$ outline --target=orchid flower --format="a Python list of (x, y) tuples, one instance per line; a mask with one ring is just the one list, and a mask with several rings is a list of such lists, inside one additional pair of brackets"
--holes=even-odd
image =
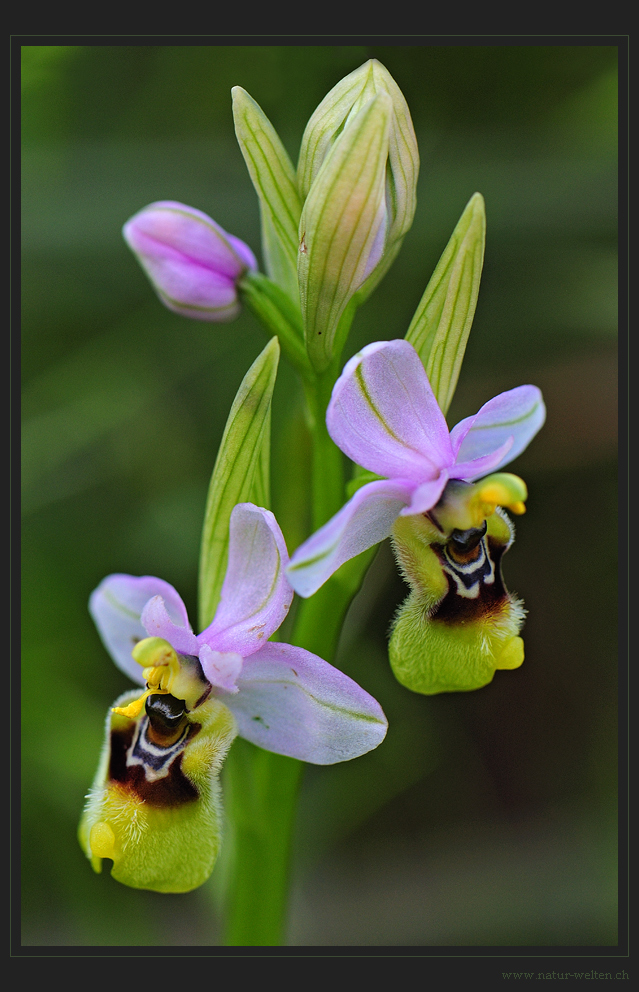
[[(464, 419), (450, 432), (417, 352), (410, 343), (402, 339), (369, 344), (349, 361), (335, 384), (326, 417), (328, 432), (338, 447), (359, 465), (378, 477), (359, 488), (343, 508), (293, 554), (288, 570), (289, 581), (299, 596), (310, 597), (342, 564), (390, 535), (397, 518), (433, 512), (449, 487), (455, 479), (470, 483), (508, 464), (522, 452), (545, 421), (545, 409), (539, 388), (529, 384), (501, 393), (483, 405), (475, 416)], [(494, 508), (499, 502), (517, 513), (524, 510), (522, 496), (497, 482), (474, 495), (475, 505)], [(452, 520), (451, 530), (479, 526), (474, 520)], [(456, 513), (468, 516), (469, 506), (458, 508)]]
[(237, 281), (246, 270), (257, 270), (257, 262), (250, 248), (238, 238), (226, 232), (206, 214), (192, 207), (174, 201), (157, 201), (140, 210), (124, 225), (123, 236), (145, 271), (161, 301), (171, 310), (181, 315), (205, 321), (220, 322), (233, 319), (239, 312)]
[(80, 829), (81, 844), (97, 871), (104, 856), (114, 860), (113, 876), (126, 884), (161, 891), (187, 891), (206, 880), (217, 855), (220, 831), (217, 774), (236, 733), (264, 749), (317, 764), (329, 764), (357, 757), (381, 744), (388, 725), (380, 705), (351, 679), (306, 649), (269, 640), (288, 613), (294, 593), (284, 575), (289, 554), (273, 513), (249, 503), (236, 505), (231, 514), (228, 566), (217, 611), (211, 624), (199, 636), (193, 633), (183, 601), (173, 587), (159, 578), (113, 574), (104, 579), (90, 597), (90, 611), (104, 644), (118, 667), (145, 690), (120, 697), (107, 722), (107, 738), (102, 760)]

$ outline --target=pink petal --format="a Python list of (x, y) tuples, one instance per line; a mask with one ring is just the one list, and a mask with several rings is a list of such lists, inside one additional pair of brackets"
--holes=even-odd
[(279, 627), (288, 613), (294, 594), (287, 580), (285, 570), (289, 558), (283, 536), (275, 518), (270, 511), (246, 503), (236, 505), (231, 513), (228, 565), (217, 612), (211, 625), (199, 635), (199, 641), (220, 652), (236, 652), (245, 658), (257, 650)]
[(148, 601), (142, 612), (141, 618), (142, 624), (147, 632), (148, 636), (159, 637), (169, 642), (178, 653), (197, 656), (199, 647), (197, 639), (190, 628), (174, 622), (169, 613), (162, 597), (158, 595)]
[(142, 623), (141, 617), (145, 606), (155, 596), (162, 597), (168, 617), (181, 628), (190, 630), (186, 608), (178, 593), (171, 585), (158, 578), (149, 576), (139, 577), (123, 574), (112, 574), (104, 579), (90, 597), (89, 610), (104, 644), (117, 666), (138, 684), (143, 685), (142, 668), (132, 659), (131, 652), (137, 643), (149, 635)]
[(212, 650), (207, 644), (201, 644), (199, 658), (205, 676), (212, 685), (229, 693), (234, 694), (238, 692), (237, 679), (242, 670), (243, 660), (239, 654), (231, 652), (223, 653)]
[[(232, 281), (247, 267), (257, 269), (257, 263), (250, 249), (236, 238), (231, 241), (230, 236), (210, 217), (200, 210), (175, 201), (158, 201), (142, 209), (124, 225), (123, 232), (129, 246), (137, 253), (144, 252), (152, 242), (155, 246), (154, 251), (163, 254), (165, 250), (174, 251), (189, 260), (227, 277)], [(238, 243), (243, 245), (241, 256), (237, 249)]]
[(456, 463), (450, 471), (450, 478), (471, 481), (489, 473), (504, 464), (506, 457), (514, 445), (514, 439), (511, 435), (501, 446), (491, 453), (480, 456), (470, 461)]
[[(451, 440), (456, 457), (456, 464), (450, 474), (455, 478), (463, 478), (470, 481), (511, 462), (525, 449), (544, 423), (546, 414), (541, 391), (533, 385), (524, 385), (500, 394), (484, 404), (476, 415), (465, 419), (455, 426), (451, 434)], [(501, 459), (487, 468), (484, 463), (481, 468), (466, 467), (466, 463), (472, 463), (481, 458), (494, 456), (498, 451), (502, 452)], [(463, 471), (473, 474), (458, 474), (463, 465)], [(512, 445), (505, 447), (511, 437)]]
[(239, 239), (229, 235), (202, 211), (174, 201), (161, 201), (149, 205), (135, 215), (124, 225), (122, 234), (150, 279), (158, 295), (168, 308), (187, 317), (209, 321), (225, 321), (231, 319), (240, 311), (235, 281), (248, 268), (257, 268), (256, 261), (250, 249)]
[(378, 543), (390, 534), (393, 523), (403, 508), (410, 503), (414, 484), (406, 480), (378, 480), (362, 486), (345, 506), (325, 525), (296, 550), (287, 569), (288, 580), (299, 595), (306, 598), (311, 595), (345, 562)]
[(424, 483), (415, 490), (412, 497), (411, 503), (400, 512), (402, 516), (409, 515), (422, 514), (428, 512), (438, 501), (445, 487), (449, 477), (449, 472), (443, 471), (437, 479), (429, 482)]
[(320, 658), (301, 648), (270, 641), (245, 662), (238, 680), (239, 693), (232, 696), (220, 696), (237, 720), (240, 735), (265, 749), (316, 764), (330, 764), (358, 757), (379, 745), (386, 735), (387, 721), (379, 704), (355, 682)]
[(348, 362), (335, 385), (327, 413), (327, 427), (335, 443), (356, 463), (377, 474), (392, 478), (408, 479), (420, 483), (437, 477), (441, 469), (449, 467), (454, 460), (445, 419), (437, 403), (420, 359), (412, 345), (403, 339), (370, 344)]

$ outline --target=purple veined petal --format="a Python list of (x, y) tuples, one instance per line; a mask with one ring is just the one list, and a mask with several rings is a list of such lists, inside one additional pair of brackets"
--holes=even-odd
[[(210, 217), (200, 210), (175, 201), (157, 201), (144, 208), (132, 217), (123, 227), (124, 238), (136, 253), (147, 251), (151, 241), (155, 243), (155, 251), (162, 252), (164, 247), (173, 249), (187, 259), (227, 277), (232, 281), (247, 267), (257, 269), (257, 262), (251, 250), (238, 239), (229, 235)], [(238, 252), (238, 243), (243, 245), (242, 252)]]
[(412, 496), (411, 503), (399, 512), (401, 516), (427, 513), (438, 501), (444, 489), (449, 478), (449, 471), (443, 471), (435, 480), (424, 483), (415, 490)]
[(162, 596), (168, 615), (176, 625), (189, 629), (188, 616), (183, 602), (176, 590), (167, 582), (151, 576), (136, 577), (124, 574), (112, 574), (104, 579), (91, 595), (89, 602), (89, 610), (104, 644), (117, 666), (138, 684), (143, 685), (142, 668), (132, 657), (131, 652), (137, 643), (149, 635), (141, 620), (142, 612), (149, 600), (156, 596)]
[(336, 383), (327, 411), (327, 428), (334, 441), (354, 462), (377, 474), (392, 478), (410, 479), (417, 484), (437, 477), (441, 469), (449, 467), (454, 460), (446, 421), (438, 405), (420, 359), (412, 345), (403, 339), (370, 344), (348, 362)]
[(525, 449), (545, 421), (546, 413), (541, 392), (535, 385), (524, 385), (500, 394), (484, 404), (476, 415), (465, 419), (455, 426), (451, 434), (451, 440), (456, 457), (456, 464), (450, 475), (459, 479), (457, 472), (460, 465), (494, 453), (512, 437), (513, 443), (498, 463), (464, 478), (470, 480), (511, 462)]
[(244, 659), (257, 650), (279, 627), (288, 613), (293, 597), (293, 592), (286, 577), (285, 569), (288, 562), (288, 554), (282, 533), (273, 514), (250, 503), (237, 504), (231, 513), (228, 564), (219, 605), (211, 625), (199, 635), (199, 641), (220, 652), (238, 652)]
[(450, 471), (450, 478), (472, 481), (493, 471), (510, 459), (506, 457), (512, 449), (515, 437), (511, 436), (501, 446), (491, 453), (480, 456), (472, 460), (455, 464)]
[(199, 658), (204, 674), (211, 685), (228, 693), (234, 694), (238, 692), (237, 679), (242, 669), (243, 661), (241, 655), (233, 652), (224, 653), (212, 650), (207, 644), (202, 644), (199, 649)]
[(379, 704), (355, 682), (320, 658), (301, 648), (270, 641), (245, 662), (238, 680), (239, 693), (232, 696), (220, 695), (222, 700), (235, 715), (240, 735), (264, 749), (316, 764), (330, 764), (360, 756), (378, 746), (385, 737), (388, 723)]
[(390, 534), (393, 523), (403, 508), (410, 503), (415, 485), (408, 480), (378, 480), (362, 486), (336, 515), (298, 548), (292, 557), (287, 571), (288, 579), (294, 590), (302, 597), (310, 597), (345, 562), (378, 543)]
[(174, 622), (161, 595), (157, 595), (147, 602), (142, 612), (141, 621), (149, 637), (159, 637), (169, 642), (176, 652), (188, 655), (197, 655), (199, 648), (197, 637), (190, 628)]
[(199, 263), (185, 257), (170, 247), (163, 244), (158, 251), (158, 246), (142, 235), (137, 238), (136, 255), (157, 293), (168, 308), (182, 315), (203, 320), (220, 319), (233, 316), (239, 311), (236, 288), (233, 279)]

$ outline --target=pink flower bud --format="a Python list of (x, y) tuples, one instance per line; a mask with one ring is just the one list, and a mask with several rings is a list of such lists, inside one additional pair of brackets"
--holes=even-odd
[(250, 248), (239, 239), (227, 233), (206, 214), (194, 208), (172, 201), (161, 201), (150, 204), (134, 215), (123, 227), (123, 236), (148, 276), (161, 301), (171, 310), (184, 316), (205, 321), (220, 322), (233, 319), (239, 312), (237, 280), (248, 269), (257, 269), (257, 262)]

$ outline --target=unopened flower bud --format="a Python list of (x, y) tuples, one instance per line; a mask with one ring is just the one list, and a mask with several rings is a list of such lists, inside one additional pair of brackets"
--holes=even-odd
[(406, 101), (388, 71), (375, 60), (371, 60), (337, 84), (311, 116), (303, 138), (298, 169), (298, 183), (303, 203), (299, 232), (298, 279), (309, 356), (317, 371), (324, 370), (341, 350), (355, 306), (363, 302), (391, 265), (411, 224), (415, 209), (415, 193), (419, 161), (415, 137)]
[(149, 278), (159, 298), (171, 310), (184, 316), (204, 321), (221, 322), (233, 319), (240, 310), (236, 285), (239, 278), (247, 269), (257, 269), (257, 262), (250, 248), (238, 238), (225, 232), (216, 222), (200, 210), (172, 201), (159, 201), (151, 204), (137, 213), (124, 225), (123, 236)]
[(302, 141), (298, 169), (298, 179), (302, 201), (306, 198), (319, 169), (336, 141), (366, 104), (379, 93), (385, 93), (391, 98), (391, 115), (388, 153), (386, 203), (387, 219), (386, 242), (390, 244), (403, 237), (411, 226), (416, 207), (416, 186), (419, 167), (419, 157), (416, 139), (408, 106), (400, 89), (388, 70), (377, 60), (371, 59), (337, 83), (315, 110), (306, 127)]

